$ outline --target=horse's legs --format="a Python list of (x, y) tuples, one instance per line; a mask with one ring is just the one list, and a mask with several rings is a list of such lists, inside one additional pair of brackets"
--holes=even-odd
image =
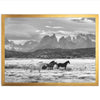
[(51, 70), (53, 70), (53, 67), (51, 67)]
[(59, 66), (56, 68), (59, 69)]
[(66, 71), (66, 67), (65, 65), (65, 69)]

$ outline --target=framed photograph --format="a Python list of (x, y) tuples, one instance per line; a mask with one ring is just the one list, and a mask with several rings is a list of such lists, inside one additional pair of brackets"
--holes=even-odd
[(59, 15), (60, 14), (54, 15), (20, 15), (13, 15), (5, 14), (7, 15), (2, 15), (2, 85), (5, 86), (97, 86), (98, 84), (98, 66), (99, 68), (98, 61), (99, 63), (98, 54), (99, 49), (98, 46), (98, 15), (96, 14), (85, 14)]

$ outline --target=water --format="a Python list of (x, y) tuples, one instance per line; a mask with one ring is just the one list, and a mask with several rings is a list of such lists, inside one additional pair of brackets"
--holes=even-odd
[[(90, 83), (88, 82), (92, 83), (95, 82), (95, 72), (96, 74), (95, 67), (95, 59), (64, 59), (19, 59), (13, 58), (11, 59), (6, 59), (5, 62), (5, 82), (25, 82), (23, 83), (40, 82), (45, 83), (49, 82), (54, 83), (69, 83), (67, 82), (76, 83)], [(57, 69), (56, 70), (56, 66), (53, 70), (41, 70), (41, 66), (42, 67), (44, 63), (48, 63), (52, 61), (52, 60), (56, 61), (58, 63), (63, 63), (67, 60), (71, 61), (69, 65), (68, 63), (67, 70), (61, 69), (63, 68)]]

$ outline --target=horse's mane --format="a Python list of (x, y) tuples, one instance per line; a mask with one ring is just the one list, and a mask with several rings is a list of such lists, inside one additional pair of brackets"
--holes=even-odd
[(69, 61), (67, 61), (64, 63), (69, 63)]

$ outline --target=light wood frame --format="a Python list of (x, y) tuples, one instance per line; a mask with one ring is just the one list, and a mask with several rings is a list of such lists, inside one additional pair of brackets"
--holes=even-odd
[[(1, 60), (2, 64), (1, 63), (2, 70), (1, 79), (3, 87), (4, 86), (98, 86), (98, 80), (99, 82), (98, 78), (99, 80), (98, 76), (100, 75), (98, 75), (99, 71), (99, 49), (98, 45), (100, 44), (98, 44), (99, 38), (98, 40), (99, 34), (98, 32), (99, 28), (99, 22), (98, 18), (99, 18), (98, 14), (53, 14), (41, 15), (37, 14), (39, 15), (35, 14), (37, 15), (32, 14), (34, 15), (25, 14), (27, 15), (23, 14), (25, 15), (20, 14), (22, 15), (18, 14), (6, 14), (2, 15), (2, 23), (1, 21), (2, 27), (2, 33), (1, 31), (2, 35), (2, 42), (1, 49), (2, 47), (1, 51), (2, 57), (2, 62)], [(5, 80), (5, 18), (35, 18), (33, 17), (42, 18), (47, 17), (51, 18), (54, 17), (60, 17), (58, 18), (63, 17), (85, 17), (92, 18), (92, 17), (96, 19), (96, 45), (95, 50), (96, 52), (95, 55), (96, 53), (95, 57), (96, 56), (95, 60), (96, 58), (96, 65), (95, 63), (96, 69), (96, 82), (94, 83), (6, 83)]]

